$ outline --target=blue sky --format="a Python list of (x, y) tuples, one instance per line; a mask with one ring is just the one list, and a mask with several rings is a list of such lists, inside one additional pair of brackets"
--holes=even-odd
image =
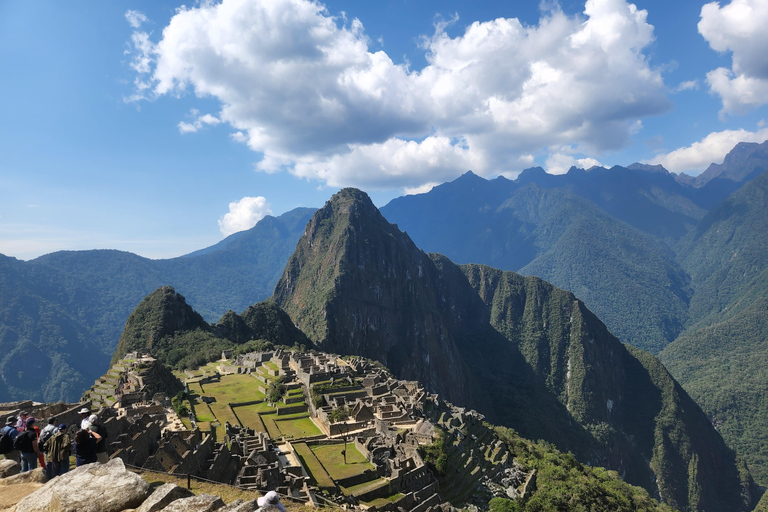
[(672, 171), (696, 174), (723, 157), (736, 142), (767, 140), (768, 66), (768, 1), (736, 0), (720, 3), (616, 0), (471, 2), (455, 0), (329, 1), (321, 5), (304, 0), (227, 0), (183, 5), (172, 1), (0, 2), (0, 253), (26, 260), (55, 250), (120, 249), (156, 259), (181, 255), (212, 244), (268, 214), (278, 215), (298, 206), (320, 206), (341, 186), (357, 186), (368, 192), (379, 207), (401, 194), (425, 191), (470, 169), (484, 177), (514, 176), (525, 168), (540, 164), (551, 173), (565, 172), (570, 165), (627, 165), (636, 161), (660, 163)]

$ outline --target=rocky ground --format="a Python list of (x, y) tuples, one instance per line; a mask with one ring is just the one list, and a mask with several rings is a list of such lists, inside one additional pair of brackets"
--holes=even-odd
[(39, 510), (54, 512), (115, 512), (124, 511), (149, 512), (254, 512), (258, 507), (255, 499), (248, 501), (238, 499), (226, 505), (219, 496), (207, 494), (194, 495), (191, 491), (174, 484), (151, 485), (139, 476), (127, 470), (121, 459), (116, 458), (105, 464), (91, 464), (80, 467), (47, 482), (42, 467), (28, 473), (18, 474), (18, 463), (7, 460), (0, 460), (0, 511), (17, 512)]

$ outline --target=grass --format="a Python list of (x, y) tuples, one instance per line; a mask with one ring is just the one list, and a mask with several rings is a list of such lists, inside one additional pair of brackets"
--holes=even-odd
[(341, 452), (344, 448), (343, 444), (312, 447), (312, 451), (321, 462), (333, 479), (339, 480), (362, 473), (367, 469), (376, 469), (355, 447), (354, 443), (346, 443), (346, 465), (344, 462), (344, 458)]
[(297, 439), (314, 436), (322, 434), (320, 430), (312, 420), (307, 415), (306, 417), (286, 420), (277, 420), (276, 424), (281, 433), (287, 437)]
[(240, 420), (244, 425), (259, 431), (265, 431), (262, 419), (260, 419), (260, 414), (274, 412), (274, 409), (265, 403), (255, 404), (256, 405), (243, 406), (234, 408), (235, 411)]
[(218, 401), (213, 403), (209, 404), (209, 406), (213, 413), (222, 425), (227, 421), (234, 425), (238, 424), (237, 419), (228, 406), (224, 403)]
[(372, 501), (368, 502), (362, 502), (366, 505), (370, 507), (381, 507), (397, 501), (403, 497), (403, 494), (398, 493), (392, 496), (385, 498), (378, 498)]
[(230, 375), (222, 376), (220, 381), (206, 384), (204, 386), (206, 396), (212, 396), (216, 397), (217, 402), (225, 403), (239, 403), (265, 399), (264, 395), (258, 391), (254, 385), (253, 378), (246, 374), (234, 374)]
[(293, 443), (292, 445), (297, 455), (305, 468), (309, 473), (314, 483), (321, 487), (334, 487), (335, 485), (330, 476), (324, 468), (311, 449), (304, 443)]
[(350, 495), (354, 494), (355, 495), (363, 494), (388, 484), (387, 480), (383, 478), (376, 478), (376, 479), (349, 487), (342, 487), (345, 494)]

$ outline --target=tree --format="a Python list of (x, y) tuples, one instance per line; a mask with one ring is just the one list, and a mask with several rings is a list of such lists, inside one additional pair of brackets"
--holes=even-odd
[(334, 408), (328, 415), (329, 420), (332, 424), (343, 423), (341, 427), (344, 441), (344, 448), (342, 452), (345, 465), (346, 463), (346, 454), (347, 440), (348, 426), (346, 422), (350, 414), (349, 408), (345, 404), (345, 406)]
[(280, 376), (269, 383), (265, 396), (268, 402), (274, 404), (278, 402), (284, 395), (286, 391), (286, 387), (284, 383), (284, 376)]

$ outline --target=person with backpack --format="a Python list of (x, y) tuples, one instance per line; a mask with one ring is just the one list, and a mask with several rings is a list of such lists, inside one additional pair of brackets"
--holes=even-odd
[(109, 437), (108, 432), (106, 427), (100, 423), (100, 419), (95, 414), (88, 417), (89, 425), (89, 430), (98, 434), (100, 438), (96, 445), (96, 454), (98, 462), (103, 464), (109, 461), (107, 450), (107, 438)]
[(31, 417), (27, 419), (25, 431), (19, 434), (14, 441), (14, 448), (20, 452), (21, 460), (21, 472), (25, 472), (33, 470), (37, 467), (38, 457), (40, 454), (38, 447), (37, 434), (34, 429), (35, 423), (35, 419)]
[(70, 438), (66, 431), (67, 426), (64, 424), (60, 424), (51, 438), (46, 441), (46, 458), (48, 462), (46, 468), (47, 475), (49, 479), (66, 473), (69, 469), (69, 458), (72, 451), (72, 443)]
[(19, 433), (15, 426), (17, 419), (14, 417), (10, 417), (6, 419), (6, 424), (0, 432), (0, 453), (7, 459), (13, 460), (20, 463), (20, 452), (14, 448), (14, 442)]
[[(38, 440), (39, 449), (45, 454), (47, 453), (46, 443), (58, 430), (55, 417), (50, 417), (48, 420), (48, 424), (44, 427), (40, 433)], [(46, 472), (49, 479), (51, 478), (50, 470), (51, 466), (51, 461), (47, 460), (47, 454), (46, 456), (43, 467), (46, 468)]]
[(96, 445), (99, 440), (101, 440), (101, 436), (97, 432), (81, 429), (75, 434), (74, 452), (76, 456), (76, 466), (79, 467), (83, 465), (97, 462), (96, 449)]
[[(40, 467), (45, 468), (45, 464), (44, 453), (42, 446), (39, 440), (41, 435), (41, 430), (38, 426), (35, 418), (30, 416), (27, 420), (27, 430), (33, 430), (38, 441), (38, 450), (37, 454)], [(31, 427), (29, 424), (29, 419), (33, 420)]]

